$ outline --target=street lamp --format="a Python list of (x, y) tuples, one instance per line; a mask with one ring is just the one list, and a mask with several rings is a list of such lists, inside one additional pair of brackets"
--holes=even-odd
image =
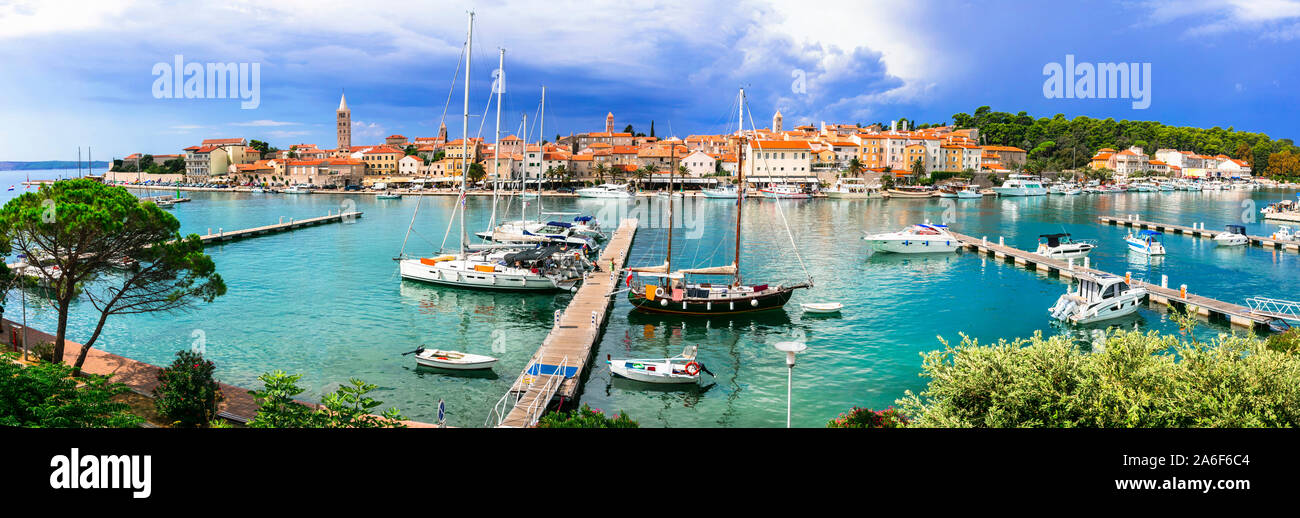
[(791, 399), (792, 377), (792, 370), (796, 362), (795, 354), (804, 351), (807, 347), (803, 342), (786, 341), (788, 342), (779, 342), (773, 345), (778, 351), (782, 351), (786, 353), (786, 363), (788, 368), (787, 391), (787, 428), (791, 428)]

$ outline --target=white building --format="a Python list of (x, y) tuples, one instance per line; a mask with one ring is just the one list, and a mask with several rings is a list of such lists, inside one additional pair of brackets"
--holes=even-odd
[(689, 175), (695, 177), (700, 177), (712, 174), (716, 171), (716, 166), (717, 160), (703, 151), (698, 150), (681, 159), (680, 165), (686, 168)]

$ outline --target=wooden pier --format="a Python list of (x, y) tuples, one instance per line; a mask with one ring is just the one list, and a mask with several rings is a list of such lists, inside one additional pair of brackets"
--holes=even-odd
[(497, 404), (488, 418), (488, 426), (521, 428), (534, 426), (554, 398), (573, 398), (579, 390), (579, 385), (604, 326), (609, 308), (621, 280), (618, 276), (630, 249), (638, 224), (637, 219), (624, 219), (604, 248), (598, 263), (602, 271), (592, 273), (586, 278), (564, 312), (558, 316), (556, 323), (507, 393)]
[[(1169, 234), (1179, 234), (1212, 239), (1226, 230), (1211, 230), (1181, 225), (1162, 223), (1141, 220), (1134, 217), (1127, 218), (1111, 216), (1099, 216), (1098, 221), (1114, 226), (1123, 226), (1140, 229), (1153, 230)], [(1270, 237), (1256, 236), (1247, 236), (1249, 244), (1268, 249), (1279, 249), (1300, 252), (1300, 241), (1292, 240), (1281, 240)]]
[(209, 227), (208, 234), (200, 236), (204, 244), (208, 244), (248, 238), (266, 234), (283, 232), (305, 227), (331, 223), (335, 223), (351, 221), (362, 216), (363, 212), (354, 211), (350, 212), (342, 212), (325, 216), (305, 219), (296, 219), (290, 218), (285, 222), (283, 217), (279, 223), (258, 227), (239, 230), (225, 231), (219, 228), (215, 234)]
[[(1257, 330), (1267, 330), (1277, 317), (1256, 313), (1247, 307), (1229, 303), (1187, 292), (1185, 288), (1175, 289), (1130, 278), (1130, 285), (1142, 287), (1148, 291), (1148, 303), (1161, 304), (1171, 308), (1195, 307), (1198, 314), (1206, 319), (1221, 318), (1235, 326)], [(1059, 260), (974, 237), (952, 232), (965, 248), (1006, 261), (1011, 261), (1020, 266), (1070, 279), (1083, 276), (1115, 275), (1086, 266), (1086, 262), (1078, 261), (1072, 262)]]

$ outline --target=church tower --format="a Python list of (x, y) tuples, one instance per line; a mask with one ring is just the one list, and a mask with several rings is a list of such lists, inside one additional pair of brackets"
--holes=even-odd
[(438, 139), (444, 143), (447, 141), (447, 127), (445, 121), (440, 124), (440, 128), (438, 134)]
[(346, 103), (345, 95), (341, 95), (340, 103), (336, 114), (337, 126), (337, 145), (340, 152), (349, 152), (351, 147), (351, 115)]
[(779, 132), (783, 131), (783, 116), (778, 109), (772, 119), (772, 128), (774, 132)]
[(610, 133), (614, 133), (614, 117), (611, 111), (607, 114), (606, 121), (605, 132)]

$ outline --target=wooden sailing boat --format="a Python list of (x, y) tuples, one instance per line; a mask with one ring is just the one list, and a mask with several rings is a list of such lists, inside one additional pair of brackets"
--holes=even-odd
[[(667, 252), (664, 265), (628, 268), (629, 273), (625, 281), (628, 286), (628, 299), (637, 310), (653, 312), (708, 316), (744, 313), (782, 308), (790, 299), (795, 289), (812, 287), (812, 280), (791, 285), (743, 284), (739, 268), (742, 242), (742, 220), (746, 186), (743, 168), (744, 126), (744, 92), (741, 88), (740, 93), (738, 134), (740, 138), (736, 227), (735, 256), (732, 264), (712, 267), (684, 269), (673, 272), (671, 263), (673, 216), (673, 198), (669, 197), (669, 227)], [(724, 284), (686, 281), (687, 275), (696, 276), (732, 277), (732, 282)]]

